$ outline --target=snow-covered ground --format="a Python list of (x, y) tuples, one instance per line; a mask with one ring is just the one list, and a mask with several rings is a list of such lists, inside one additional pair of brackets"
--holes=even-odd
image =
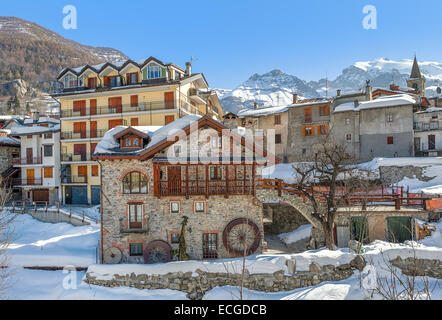
[[(177, 271), (183, 272), (200, 270), (215, 272), (240, 272), (242, 259), (231, 259), (212, 261), (190, 261), (151, 265), (95, 265), (95, 251), (98, 244), (99, 234), (99, 225), (93, 224), (89, 226), (75, 227), (65, 223), (46, 223), (40, 222), (27, 215), (19, 215), (13, 224), (15, 238), (8, 252), (11, 276), (8, 282), (7, 299), (14, 299), (186, 299), (185, 293), (171, 290), (141, 290), (127, 287), (109, 288), (88, 285), (82, 282), (85, 272), (44, 271), (23, 269), (23, 266), (70, 266), (89, 267), (89, 272), (95, 272), (101, 279), (110, 277), (115, 273), (146, 273), (161, 274)], [(363, 299), (370, 297), (370, 290), (361, 289), (361, 279), (369, 279), (373, 269), (368, 265), (360, 275), (358, 271), (351, 277), (343, 281), (327, 282), (310, 287), (286, 292), (272, 293), (257, 292), (245, 289), (244, 299), (258, 300), (263, 299)], [(271, 273), (282, 270), (287, 273), (286, 259), (295, 259), (297, 271), (307, 271), (313, 261), (321, 266), (326, 265), (336, 266), (349, 263), (356, 255), (347, 248), (334, 251), (320, 249), (297, 254), (259, 254), (248, 257), (245, 265), (250, 273)], [(363, 255), (374, 267), (379, 274), (383, 274), (382, 267), (385, 263), (384, 259), (390, 260), (400, 256), (404, 259), (415, 255), (419, 258), (442, 260), (442, 220), (436, 225), (436, 232), (431, 236), (417, 243), (395, 244), (379, 241), (365, 246)], [(204, 299), (237, 299), (238, 295), (233, 287), (218, 287), (207, 292)], [(442, 288), (437, 286), (432, 295), (432, 299), (442, 299)], [(305, 227), (294, 231), (293, 237), (298, 238), (309, 228)], [(430, 285), (436, 284), (436, 279), (430, 279)], [(371, 298), (381, 298), (375, 295)]]
[(291, 232), (278, 235), (279, 239), (285, 243), (286, 244), (290, 244), (294, 243), (303, 239), (309, 238), (311, 235), (312, 225), (307, 224), (302, 226)]

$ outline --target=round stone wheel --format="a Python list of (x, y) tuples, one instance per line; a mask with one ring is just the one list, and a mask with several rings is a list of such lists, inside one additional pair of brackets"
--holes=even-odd
[(243, 256), (245, 252), (247, 256), (254, 253), (258, 248), (260, 244), (261, 239), (261, 235), (258, 226), (254, 222), (249, 219), (245, 218), (238, 218), (238, 219), (231, 221), (226, 227), (223, 232), (223, 243), (229, 253), (235, 256)]
[(121, 262), (122, 258), (122, 253), (120, 249), (116, 247), (112, 247), (107, 249), (104, 251), (104, 262), (107, 264), (117, 264)]
[(171, 249), (170, 245), (166, 242), (162, 240), (154, 240), (147, 245), (144, 251), (144, 259), (146, 264), (163, 263), (170, 262), (171, 260)]

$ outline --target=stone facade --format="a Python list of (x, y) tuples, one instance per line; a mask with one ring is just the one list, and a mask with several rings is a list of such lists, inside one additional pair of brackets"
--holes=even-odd
[(264, 204), (264, 212), (267, 212), (272, 222), (264, 225), (265, 234), (271, 234), (276, 235), (291, 232), (301, 226), (309, 223), (295, 208), (287, 204)]
[[(241, 274), (223, 273), (210, 273), (198, 269), (194, 273), (188, 272), (167, 273), (163, 275), (143, 274), (116, 274), (110, 279), (103, 280), (93, 274), (86, 273), (85, 282), (89, 284), (110, 287), (126, 286), (141, 289), (170, 289), (183, 291), (189, 293), (189, 298), (194, 299), (201, 299), (205, 292), (219, 286), (239, 286), (241, 279)], [(268, 292), (288, 291), (300, 288), (316, 285), (325, 281), (340, 281), (348, 278), (354, 273), (354, 269), (350, 263), (341, 265), (336, 267), (332, 265), (326, 265), (322, 267), (316, 264), (312, 264), (309, 272), (296, 272), (292, 274), (286, 274), (283, 270), (270, 274), (247, 274), (245, 278), (244, 287), (252, 290)]]
[(0, 143), (0, 174), (4, 172), (12, 166), (13, 153), (14, 154), (18, 156), (20, 155), (20, 145), (1, 145)]
[[(129, 263), (144, 263), (144, 256), (130, 256), (129, 247), (131, 243), (142, 243), (144, 248), (153, 241), (161, 240), (169, 244), (172, 250), (178, 249), (178, 243), (171, 243), (171, 234), (180, 232), (183, 215), (188, 217), (186, 237), (187, 252), (191, 259), (203, 259), (202, 243), (203, 233), (216, 233), (218, 237), (218, 258), (226, 258), (232, 256), (223, 245), (222, 234), (228, 223), (237, 218), (247, 218), (258, 226), (261, 238), (263, 234), (262, 204), (251, 195), (235, 196), (211, 196), (207, 198), (203, 196), (191, 196), (187, 198), (183, 196), (165, 197), (158, 198), (154, 194), (153, 161), (126, 160), (102, 160), (102, 180), (103, 200), (102, 204), (103, 242), (103, 252), (112, 247), (120, 248), (123, 256), (122, 262)], [(146, 176), (148, 180), (148, 194), (122, 194), (122, 181), (127, 174), (134, 171), (139, 172)], [(128, 207), (130, 203), (142, 203), (143, 211), (142, 229), (138, 230), (129, 230), (128, 225)], [(195, 212), (195, 201), (205, 202), (205, 213), (200, 213)], [(172, 201), (180, 202), (180, 213), (172, 213), (170, 207)], [(262, 253), (262, 238), (257, 251)]]
[(402, 259), (399, 255), (396, 259), (390, 261), (392, 265), (399, 268), (405, 275), (410, 276), (426, 276), (439, 279), (442, 279), (442, 261), (435, 259), (431, 260), (427, 259), (418, 259), (412, 258)]

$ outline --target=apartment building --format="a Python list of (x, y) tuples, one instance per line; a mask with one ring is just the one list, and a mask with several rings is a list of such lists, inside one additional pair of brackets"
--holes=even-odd
[(117, 63), (105, 63), (93, 66), (88, 65), (76, 68), (67, 68), (61, 71), (57, 80), (63, 84), (63, 91), (52, 96), (60, 101), (61, 123), (61, 163), (63, 198), (64, 204), (98, 204), (100, 200), (100, 164), (91, 158), (97, 144), (107, 131), (119, 125), (132, 126), (164, 126), (182, 117), (190, 114), (207, 115), (216, 120), (222, 119), (223, 111), (216, 93), (210, 89), (203, 73), (192, 74), (192, 64), (187, 62), (185, 69), (171, 63), (166, 64), (151, 56), (147, 60), (137, 61), (129, 60)]
[(414, 145), (416, 156), (442, 156), (442, 107), (431, 107), (423, 111), (418, 112), (414, 114)]
[(59, 201), (60, 193), (60, 121), (57, 119), (41, 116), (36, 112), (33, 118), (25, 119), (22, 125), (18, 125), (11, 128), (10, 136), (15, 137), (20, 137), (20, 156), (13, 159), (13, 166), (20, 170), (20, 177), (15, 179), (13, 185), (22, 190), (22, 199), (35, 202), (39, 201), (54, 204)]

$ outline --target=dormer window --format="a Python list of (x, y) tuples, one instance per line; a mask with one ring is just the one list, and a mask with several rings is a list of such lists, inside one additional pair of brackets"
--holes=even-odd
[(64, 88), (73, 88), (77, 87), (77, 80), (75, 76), (68, 74), (70, 75), (66, 75), (64, 79)]
[(161, 78), (162, 74), (162, 68), (159, 66), (154, 65), (150, 65), (146, 68), (148, 68), (148, 79), (152, 79)]
[(120, 149), (138, 149), (143, 148), (145, 144), (149, 142), (149, 136), (145, 133), (134, 128), (134, 127), (130, 127), (115, 135), (114, 137), (120, 144)]
[(129, 136), (125, 136), (122, 140), (122, 144), (123, 143), (121, 147), (124, 148), (129, 148), (138, 149), (140, 145), (140, 139), (143, 139), (139, 137), (134, 135), (127, 135)]
[(126, 138), (125, 142), (125, 146), (128, 147), (130, 147), (132, 144), (132, 139), (128, 138)]

